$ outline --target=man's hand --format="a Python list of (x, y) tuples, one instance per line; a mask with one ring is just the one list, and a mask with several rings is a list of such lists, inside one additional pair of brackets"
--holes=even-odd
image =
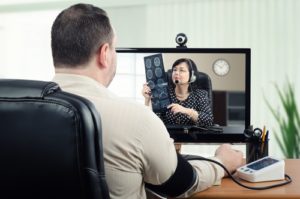
[[(223, 164), (228, 170), (231, 173), (235, 171), (236, 169), (245, 164), (245, 162), (243, 159), (243, 155), (241, 151), (236, 150), (232, 148), (230, 144), (223, 144), (216, 150), (215, 155)], [(225, 176), (227, 176), (227, 174), (225, 171)]]

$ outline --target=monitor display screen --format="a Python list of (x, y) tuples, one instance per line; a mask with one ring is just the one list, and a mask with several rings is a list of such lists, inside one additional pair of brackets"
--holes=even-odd
[[(208, 76), (211, 93), (210, 100), (213, 117), (213, 125), (225, 129), (224, 133), (218, 134), (219, 138), (216, 139), (217, 135), (205, 138), (205, 133), (189, 135), (182, 135), (170, 132), (170, 135), (177, 141), (190, 142), (207, 141), (226, 141), (226, 139), (234, 141), (244, 141), (243, 130), (250, 125), (250, 60), (251, 50), (247, 48), (240, 49), (236, 48), (211, 48), (207, 49), (197, 48), (125, 48), (121, 49), (117, 49), (117, 56), (118, 62), (117, 73), (115, 79), (109, 89), (113, 91), (123, 86), (124, 92), (118, 92), (121, 97), (130, 98), (142, 103), (144, 99), (141, 93), (144, 82), (156, 84), (151, 88), (161, 88), (155, 96), (156, 89), (152, 90), (153, 97), (157, 98), (157, 101), (153, 98), (152, 107), (155, 112), (159, 112), (160, 108), (165, 108), (169, 102), (166, 98), (166, 95), (161, 95), (163, 99), (160, 100), (160, 93), (167, 91), (164, 87), (169, 80), (167, 79), (167, 71), (171, 72), (172, 66), (175, 61), (182, 58), (192, 60), (200, 73)], [(152, 64), (153, 65), (160, 68), (151, 68)], [(200, 89), (202, 83), (200, 81)]]

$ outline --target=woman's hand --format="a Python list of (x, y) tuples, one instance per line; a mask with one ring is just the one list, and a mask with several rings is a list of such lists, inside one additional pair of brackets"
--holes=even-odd
[(144, 96), (145, 100), (145, 105), (148, 106), (150, 105), (151, 97), (151, 90), (149, 86), (148, 87), (148, 83), (145, 83), (144, 85), (143, 83), (142, 94)]
[(172, 104), (171, 104), (166, 108), (170, 108), (170, 109), (173, 114), (182, 113), (188, 116), (192, 121), (197, 122), (198, 118), (198, 112), (192, 109), (184, 107), (178, 104), (174, 103)]
[(188, 114), (188, 111), (189, 109), (182, 106), (176, 103), (171, 103), (173, 104), (170, 104), (167, 108), (171, 110), (171, 112), (175, 114), (179, 113)]

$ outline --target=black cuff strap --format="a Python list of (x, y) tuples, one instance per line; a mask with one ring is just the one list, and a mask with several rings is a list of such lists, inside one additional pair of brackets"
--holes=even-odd
[(162, 196), (175, 197), (180, 195), (184, 193), (189, 190), (196, 180), (196, 173), (191, 165), (179, 154), (177, 154), (177, 161), (178, 159), (177, 167), (174, 173), (167, 181), (160, 185), (155, 185), (147, 183), (146, 184), (146, 188), (147, 188)]

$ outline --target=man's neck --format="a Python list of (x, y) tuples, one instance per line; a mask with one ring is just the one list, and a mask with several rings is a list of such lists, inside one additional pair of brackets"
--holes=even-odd
[(55, 73), (59, 73), (72, 74), (80, 75), (89, 77), (93, 79), (106, 87), (106, 83), (102, 77), (97, 70), (94, 70), (90, 67), (86, 66), (82, 66), (82, 67), (73, 68), (63, 67), (55, 68)]

